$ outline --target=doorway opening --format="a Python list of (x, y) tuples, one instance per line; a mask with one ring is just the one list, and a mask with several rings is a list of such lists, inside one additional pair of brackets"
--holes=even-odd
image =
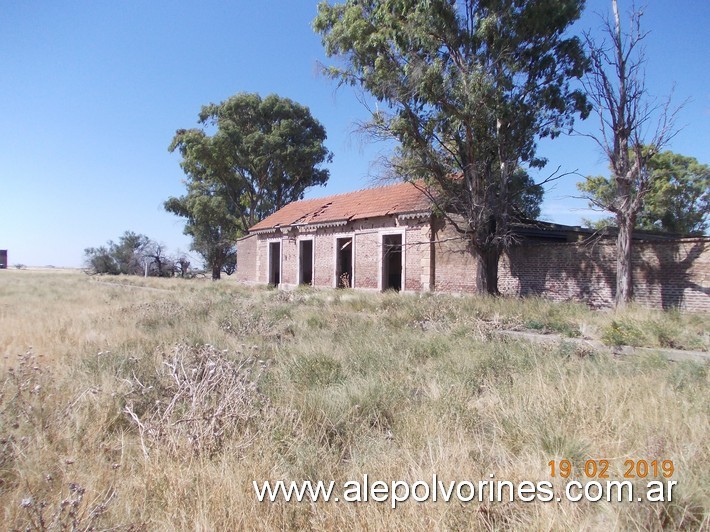
[(352, 288), (353, 268), (353, 251), (352, 238), (338, 238), (336, 241), (337, 248), (336, 265), (336, 286), (339, 288)]
[(397, 291), (402, 290), (402, 234), (395, 235), (384, 235), (382, 240), (383, 244), (383, 257), (382, 262), (383, 266), (382, 285), (383, 290), (391, 289)]
[(306, 284), (310, 285), (313, 284), (313, 240), (301, 240), (299, 244), (299, 284)]
[(280, 269), (281, 256), (280, 249), (280, 242), (271, 242), (269, 245), (269, 273), (268, 280), (269, 284), (277, 286), (279, 285), (281, 280)]

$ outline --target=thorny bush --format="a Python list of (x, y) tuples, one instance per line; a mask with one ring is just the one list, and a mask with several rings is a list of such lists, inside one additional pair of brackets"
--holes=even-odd
[(249, 357), (240, 361), (230, 358), (227, 352), (218, 350), (212, 345), (191, 346), (179, 344), (169, 353), (161, 353), (162, 364), (150, 382), (141, 382), (136, 376), (130, 381), (131, 387), (124, 411), (138, 428), (144, 455), (148, 458), (151, 448), (159, 447), (174, 455), (190, 452), (196, 455), (205, 454), (209, 456), (219, 452), (227, 442), (240, 448), (250, 445), (256, 433), (254, 421), (266, 405), (266, 399), (258, 390), (255, 381), (267, 363)]
[[(97, 499), (89, 503), (84, 497), (86, 489), (75, 483), (69, 483), (68, 488), (70, 494), (54, 504), (50, 504), (45, 500), (37, 500), (33, 497), (29, 497), (22, 500), (20, 505), (25, 511), (26, 525), (25, 529), (41, 531), (60, 530), (85, 531), (94, 530), (97, 523), (104, 514), (109, 503), (115, 495), (115, 491), (109, 490), (104, 496), (100, 503)], [(119, 529), (130, 530), (134, 527), (115, 527)]]
[(16, 365), (7, 369), (0, 387), (0, 486), (14, 483), (17, 456), (23, 454), (30, 442), (32, 433), (44, 434), (48, 429), (53, 411), (45, 407), (47, 383), (50, 377), (37, 356), (30, 347), (26, 352), (17, 356)]

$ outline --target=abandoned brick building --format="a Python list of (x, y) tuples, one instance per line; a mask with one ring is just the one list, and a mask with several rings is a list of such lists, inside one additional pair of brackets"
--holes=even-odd
[[(237, 280), (249, 284), (272, 284), (286, 289), (306, 284), (318, 287), (342, 287), (378, 291), (392, 289), (407, 292), (475, 292), (475, 262), (467, 240), (442, 220), (432, 215), (432, 205), (427, 196), (409, 182), (291, 203), (250, 228), (248, 235), (238, 241)], [(499, 267), (499, 290), (506, 295), (539, 295), (556, 300), (579, 300), (598, 307), (610, 305), (614, 296), (616, 263), (614, 238), (590, 239), (590, 231), (581, 228), (538, 222), (515, 227), (520, 243), (503, 254)], [(710, 311), (710, 238), (669, 239), (645, 234), (634, 243), (634, 293), (637, 301), (655, 307)]]

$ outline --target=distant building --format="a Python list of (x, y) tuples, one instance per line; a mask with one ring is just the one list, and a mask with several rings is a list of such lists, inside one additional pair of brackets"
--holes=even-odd
[[(390, 289), (406, 292), (476, 292), (476, 262), (468, 238), (458, 234), (451, 224), (436, 214), (430, 201), (422, 191), (410, 183), (397, 184), (290, 203), (249, 229), (248, 235), (238, 241), (237, 280), (247, 284), (271, 284), (285, 289), (304, 284), (319, 287), (339, 287), (378, 291)], [(511, 225), (518, 243), (500, 257), (498, 275), (499, 291), (510, 296), (541, 296), (555, 300), (578, 300), (600, 308), (613, 303), (616, 281), (616, 245), (613, 235), (596, 239), (592, 230), (536, 221)], [(639, 232), (635, 234), (633, 257), (635, 301), (654, 307), (710, 311), (710, 238), (676, 238)]]
[(7, 257), (7, 250), (0, 250), (0, 269), (6, 269), (8, 264)]

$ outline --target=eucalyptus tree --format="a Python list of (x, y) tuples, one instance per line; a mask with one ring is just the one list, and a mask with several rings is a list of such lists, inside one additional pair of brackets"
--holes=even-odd
[(211, 269), (213, 279), (219, 279), (222, 270), (232, 257), (236, 240), (254, 224), (288, 203), (302, 198), (305, 190), (310, 186), (326, 184), (330, 173), (320, 165), (331, 161), (332, 155), (325, 146), (326, 134), (324, 127), (312, 116), (309, 109), (289, 99), (273, 95), (262, 98), (257, 94), (240, 93), (221, 103), (204, 106), (199, 115), (200, 128), (177, 130), (169, 149), (182, 155), (181, 166), (186, 175), (187, 194), (169, 198), (164, 205), (166, 210), (187, 219), (185, 233), (193, 237), (192, 249), (201, 254)]
[(511, 241), (510, 225), (522, 196), (510, 192), (512, 178), (522, 166), (541, 168), (547, 161), (537, 155), (537, 138), (554, 137), (570, 127), (577, 112), (584, 117), (590, 112), (583, 93), (571, 87), (570, 81), (581, 77), (588, 65), (580, 39), (565, 34), (571, 24), (579, 18), (585, 1), (581, 0), (348, 0), (337, 4), (320, 3), (313, 28), (321, 35), (326, 53), (336, 63), (323, 69), (328, 75), (343, 84), (356, 86), (378, 101), (364, 128), (375, 136), (397, 140), (397, 148), (390, 160), (393, 170), (405, 179), (419, 184), (463, 238), (469, 239), (477, 259), (476, 281), (479, 292), (497, 293), (497, 272), (500, 253)]

